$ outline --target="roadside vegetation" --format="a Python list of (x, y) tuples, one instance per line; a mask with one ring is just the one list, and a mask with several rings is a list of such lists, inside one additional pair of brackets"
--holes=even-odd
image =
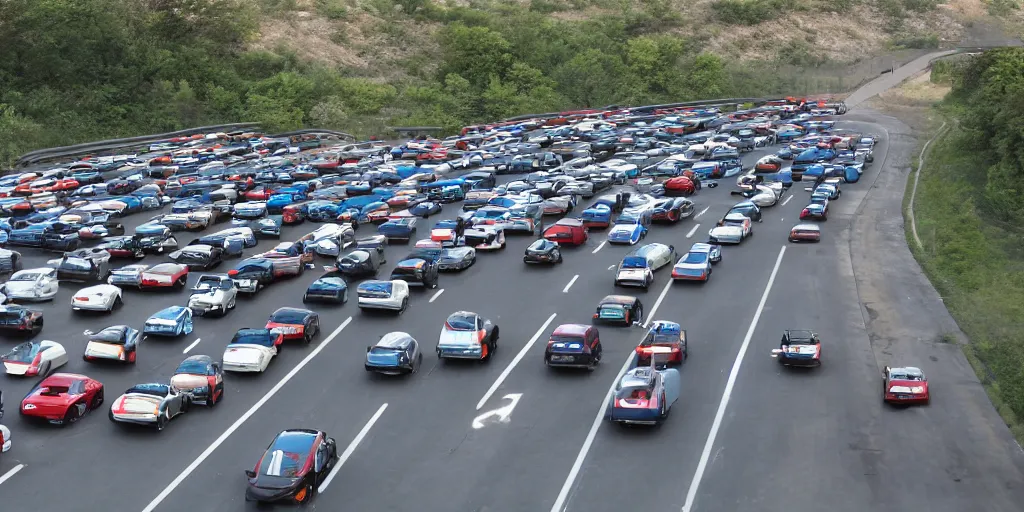
[[(958, 40), (964, 28), (955, 15), (937, 9), (933, 0), (350, 0), (9, 0), (0, 3), (0, 45), (6, 52), (0, 63), (0, 167), (29, 149), (228, 122), (253, 121), (275, 131), (310, 126), (343, 130), (358, 136), (385, 135), (387, 126), (414, 125), (439, 126), (450, 132), (466, 124), (526, 113), (587, 107), (765, 95), (845, 92), (892, 65), (893, 58), (882, 53)], [(1013, 0), (1005, 0), (1008, 11), (1016, 12)]]
[(918, 248), (908, 232), (908, 243), (954, 318), (971, 342), (963, 347), (997, 408), (1018, 439), (1024, 438), (1024, 316), (1024, 172), (1024, 49), (990, 51), (976, 58), (938, 62), (932, 71), (932, 81), (949, 83), (953, 88), (938, 108), (948, 121), (951, 128), (932, 143), (919, 183), (914, 210), (922, 248)]

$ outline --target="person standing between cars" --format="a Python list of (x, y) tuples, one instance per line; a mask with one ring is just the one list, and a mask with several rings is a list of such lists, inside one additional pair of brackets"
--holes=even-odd
[(465, 221), (463, 217), (459, 216), (456, 220), (456, 224), (455, 229), (456, 239), (464, 237), (465, 225)]

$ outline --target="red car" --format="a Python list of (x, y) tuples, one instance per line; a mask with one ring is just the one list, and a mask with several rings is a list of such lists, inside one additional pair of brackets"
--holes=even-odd
[(688, 356), (688, 348), (686, 332), (678, 323), (665, 321), (655, 321), (646, 336), (635, 349), (637, 356), (637, 366), (648, 366), (655, 356), (667, 358), (668, 364), (681, 364)]
[(582, 220), (578, 219), (570, 219), (564, 218), (559, 220), (553, 225), (544, 230), (543, 234), (543, 238), (553, 242), (557, 242), (561, 245), (572, 245), (577, 246), (585, 244), (589, 237), (589, 233)]
[(886, 366), (883, 373), (883, 399), (886, 403), (897, 404), (929, 404), (930, 396), (927, 378), (919, 368), (913, 367), (892, 367)]
[(319, 332), (319, 317), (317, 313), (303, 309), (287, 307), (282, 307), (272, 313), (265, 327), (273, 333), (280, 333), (285, 340), (302, 340), (308, 345)]
[(247, 201), (266, 201), (273, 193), (272, 188), (262, 185), (247, 191), (244, 196)]
[(162, 263), (153, 266), (142, 272), (140, 288), (144, 289), (155, 288), (172, 288), (179, 289), (184, 288), (189, 274), (188, 266), (183, 264), (171, 263)]
[(53, 424), (65, 426), (76, 422), (90, 410), (96, 410), (104, 401), (104, 389), (102, 383), (83, 375), (64, 373), (56, 373), (42, 380), (21, 402), (20, 412), (23, 416), (43, 419)]
[(673, 195), (690, 196), (696, 192), (696, 188), (694, 182), (689, 178), (685, 176), (679, 176), (668, 179), (664, 183), (664, 187), (665, 195), (669, 196)]

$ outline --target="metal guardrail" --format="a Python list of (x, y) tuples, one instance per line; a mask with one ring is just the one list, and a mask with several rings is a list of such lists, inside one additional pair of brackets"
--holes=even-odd
[(178, 137), (203, 133), (246, 130), (259, 128), (258, 123), (233, 123), (200, 127), (160, 134), (109, 140), (33, 151), (21, 156), (15, 163), (16, 168), (76, 156), (114, 150), (130, 146), (152, 144)]
[(343, 139), (356, 140), (356, 137), (347, 133), (333, 130), (319, 129), (301, 129), (293, 131), (271, 135), (268, 137), (277, 138), (285, 138), (298, 135), (317, 134), (323, 134), (332, 135)]

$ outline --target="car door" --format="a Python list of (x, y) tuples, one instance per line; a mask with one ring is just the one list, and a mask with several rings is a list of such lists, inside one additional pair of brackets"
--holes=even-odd
[(169, 418), (173, 418), (182, 412), (182, 402), (183, 394), (179, 393), (175, 388), (169, 386), (169, 392), (165, 399), (167, 414)]
[(55, 292), (58, 286), (57, 270), (53, 269), (43, 275), (37, 284), (43, 293), (51, 293)]

